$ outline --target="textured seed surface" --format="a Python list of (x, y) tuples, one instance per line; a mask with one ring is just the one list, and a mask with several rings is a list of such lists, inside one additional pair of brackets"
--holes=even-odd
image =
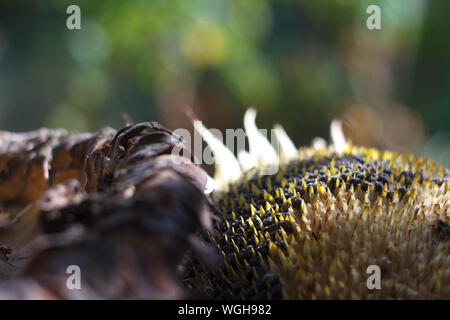
[[(211, 298), (230, 299), (378, 299), (450, 298), (450, 243), (449, 239), (450, 197), (449, 169), (422, 158), (370, 149), (352, 147), (338, 157), (329, 150), (315, 151), (308, 148), (300, 149), (296, 158), (281, 166), (279, 172), (272, 176), (260, 176), (257, 171), (248, 172), (238, 183), (230, 185), (228, 189), (213, 196), (219, 212), (213, 231), (204, 235), (222, 255), (223, 261), (215, 271), (208, 271), (198, 262), (192, 261), (187, 271), (186, 284), (200, 295)], [(368, 290), (366, 283), (369, 276), (366, 271), (369, 265), (378, 265), (381, 270), (381, 290)]]

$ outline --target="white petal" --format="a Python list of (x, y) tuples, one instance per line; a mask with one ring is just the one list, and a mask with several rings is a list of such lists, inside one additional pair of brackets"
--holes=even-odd
[(256, 109), (251, 108), (246, 111), (244, 118), (244, 126), (247, 137), (249, 141), (249, 148), (250, 153), (253, 157), (257, 159), (258, 163), (267, 164), (275, 163), (278, 159), (277, 153), (274, 148), (264, 135), (261, 134), (258, 129), (255, 122), (256, 116)]
[(275, 124), (274, 129), (275, 136), (278, 142), (282, 156), (288, 158), (294, 157), (297, 153), (297, 149), (292, 141), (289, 137), (284, 129), (281, 125), (277, 124)]
[(208, 174), (207, 176), (207, 180), (206, 184), (204, 188), (204, 193), (209, 194), (216, 190), (218, 186), (217, 182), (211, 177)]
[(327, 144), (326, 140), (321, 137), (315, 137), (312, 141), (312, 145), (315, 150), (317, 151), (322, 150), (326, 148)]
[(202, 137), (206, 142), (211, 149), (214, 154), (215, 164), (215, 179), (219, 182), (231, 182), (236, 180), (241, 176), (241, 171), (239, 163), (232, 152), (219, 140), (205, 127), (203, 125), (201, 121), (193, 120), (193, 125), (195, 129)]
[(243, 150), (242, 150), (238, 152), (238, 159), (240, 164), (243, 171), (247, 171), (253, 168), (257, 165), (257, 160), (249, 153)]
[(347, 143), (342, 129), (342, 123), (339, 119), (335, 119), (331, 122), (330, 129), (330, 133), (334, 147), (334, 148), (337, 153), (341, 153), (347, 147)]

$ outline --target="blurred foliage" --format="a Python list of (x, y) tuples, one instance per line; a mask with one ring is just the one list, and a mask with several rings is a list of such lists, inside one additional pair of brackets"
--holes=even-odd
[[(254, 106), (259, 110), (259, 127), (271, 127), (274, 122), (282, 123), (297, 145), (309, 143), (314, 136), (328, 136), (329, 122), (337, 116), (347, 120), (346, 132), (355, 143), (424, 154), (450, 164), (450, 65), (449, 22), (450, 2), (443, 0), (383, 0), (373, 1), (323, 0), (319, 1), (301, 0), (188, 0), (70, 1), (61, 0), (25, 1), (1, 1), (0, 6), (0, 127), (4, 130), (30, 130), (39, 126), (62, 127), (72, 130), (95, 130), (104, 125), (121, 126), (121, 114), (126, 111), (134, 121), (157, 120), (172, 128), (191, 127), (184, 111), (191, 106), (207, 126), (221, 129), (242, 127), (242, 114), (247, 107)], [(82, 29), (69, 31), (66, 27), (66, 9), (69, 4), (79, 4), (82, 14)], [(368, 30), (366, 26), (367, 8), (371, 3), (381, 6), (382, 30)]]

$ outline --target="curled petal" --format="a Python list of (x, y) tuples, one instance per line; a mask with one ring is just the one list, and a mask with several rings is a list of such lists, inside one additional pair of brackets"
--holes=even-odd
[(215, 158), (216, 171), (215, 172), (215, 180), (222, 182), (231, 182), (236, 180), (240, 177), (241, 173), (241, 169), (238, 161), (232, 152), (220, 141), (203, 125), (201, 121), (193, 120), (193, 125), (195, 129), (202, 137), (206, 142), (211, 149), (214, 154)]
[(278, 124), (274, 125), (274, 130), (275, 136), (279, 144), (281, 153), (281, 156), (288, 158), (294, 157), (297, 153), (297, 149), (292, 141), (282, 126)]
[(317, 151), (322, 150), (326, 148), (327, 144), (326, 140), (320, 137), (315, 137), (312, 141), (312, 147)]
[(246, 111), (244, 118), (244, 126), (247, 137), (249, 141), (249, 145), (250, 153), (253, 157), (257, 159), (258, 163), (265, 164), (269, 164), (274, 163), (278, 161), (278, 156), (276, 151), (274, 148), (264, 135), (261, 134), (257, 127), (255, 122), (256, 116), (256, 109), (251, 108)]
[(347, 145), (347, 144), (342, 128), (342, 123), (339, 119), (335, 119), (331, 122), (330, 129), (330, 133), (334, 147), (334, 148), (337, 153), (341, 153), (346, 149)]
[(242, 150), (238, 152), (238, 159), (240, 164), (243, 171), (245, 171), (249, 170), (253, 168), (257, 165), (257, 160), (249, 153), (246, 151)]

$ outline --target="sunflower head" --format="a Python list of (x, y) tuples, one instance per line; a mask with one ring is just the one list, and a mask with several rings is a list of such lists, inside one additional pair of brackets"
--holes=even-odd
[[(243, 172), (238, 180), (230, 182), (212, 196), (220, 214), (213, 231), (205, 233), (205, 238), (216, 247), (223, 258), (221, 266), (212, 272), (199, 263), (192, 262), (187, 275), (186, 284), (193, 288), (207, 288), (200, 293), (213, 298), (240, 299), (319, 299), (450, 298), (450, 245), (448, 241), (450, 210), (450, 183), (447, 168), (428, 159), (392, 152), (353, 146), (346, 141), (338, 122), (334, 121), (331, 127), (332, 144), (327, 146), (319, 139), (311, 146), (292, 151), (292, 144), (285, 135), (284, 151), (278, 155), (279, 171), (271, 175), (262, 174), (263, 165), (256, 165), (250, 170)], [(369, 289), (368, 282), (372, 266), (380, 268), (380, 289)], [(268, 149), (257, 150), (253, 147), (248, 154), (255, 157)], [(255, 136), (246, 122), (250, 147)], [(265, 146), (260, 142), (253, 142), (253, 146)]]

